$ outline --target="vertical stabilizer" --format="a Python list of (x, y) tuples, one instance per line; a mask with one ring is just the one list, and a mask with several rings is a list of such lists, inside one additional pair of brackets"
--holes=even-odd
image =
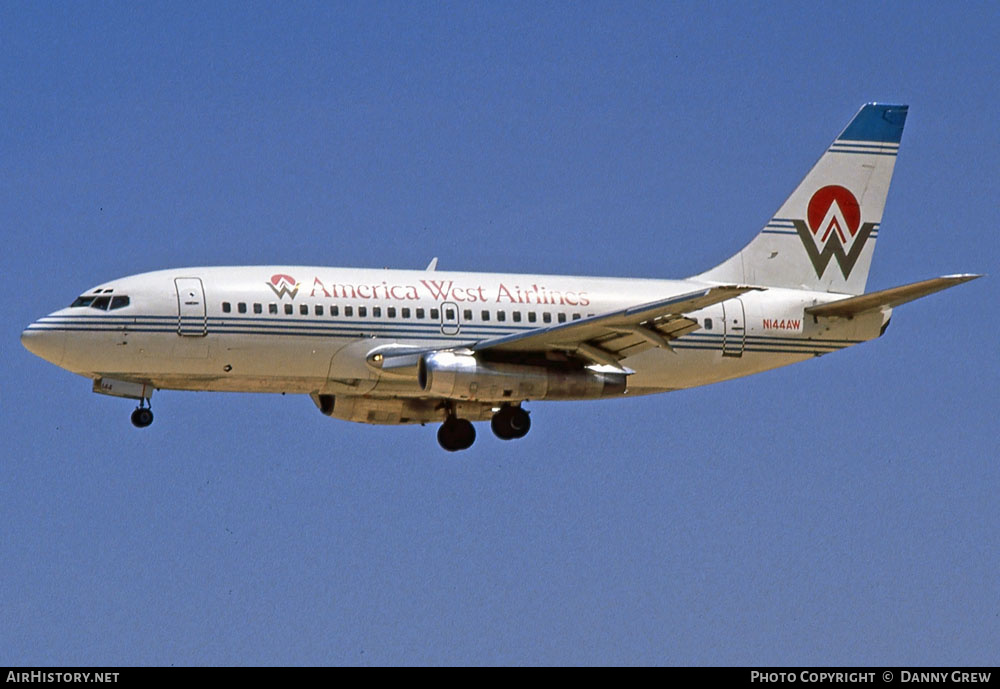
[(765, 227), (743, 250), (720, 265), (700, 275), (696, 279), (741, 284), (807, 289), (856, 295), (864, 291), (906, 117), (908, 106), (870, 103), (863, 106)]

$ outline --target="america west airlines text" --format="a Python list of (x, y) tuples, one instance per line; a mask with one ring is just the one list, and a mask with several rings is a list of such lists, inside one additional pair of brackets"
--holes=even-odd
[(495, 303), (588, 306), (591, 302), (586, 291), (556, 290), (547, 289), (544, 285), (533, 284), (527, 287), (502, 283), (492, 289), (481, 285), (471, 286), (461, 285), (452, 280), (419, 280), (417, 284), (391, 284), (385, 281), (380, 283), (354, 284), (338, 282), (326, 282), (315, 276), (309, 296), (313, 298), (318, 297), (346, 299), (372, 299), (406, 301), (416, 301), (428, 298), (440, 302)]

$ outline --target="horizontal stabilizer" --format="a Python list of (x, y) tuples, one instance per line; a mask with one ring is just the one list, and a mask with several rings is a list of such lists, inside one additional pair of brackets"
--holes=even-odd
[(836, 301), (806, 308), (805, 312), (809, 315), (820, 317), (842, 317), (849, 318), (861, 313), (885, 307), (894, 307), (962, 283), (981, 277), (981, 275), (965, 274), (940, 277)]

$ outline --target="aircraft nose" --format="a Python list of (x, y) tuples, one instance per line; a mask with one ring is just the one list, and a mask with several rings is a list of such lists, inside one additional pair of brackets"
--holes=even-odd
[(65, 345), (65, 332), (47, 329), (35, 322), (22, 332), (21, 343), (30, 352), (54, 364), (59, 364), (63, 358)]

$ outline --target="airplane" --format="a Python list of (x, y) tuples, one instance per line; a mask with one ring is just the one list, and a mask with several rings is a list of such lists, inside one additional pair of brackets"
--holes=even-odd
[(765, 226), (741, 251), (710, 270), (679, 280), (451, 272), (438, 271), (436, 258), (423, 270), (379, 270), (301, 266), (201, 267), (154, 271), (101, 283), (62, 308), (29, 325), (20, 338), (25, 347), (40, 358), (92, 380), (93, 392), (139, 401), (130, 421), (140, 429), (152, 423), (151, 398), (155, 389), (288, 393), (308, 394), (323, 415), (370, 424), (439, 424), (437, 440), (448, 452), (469, 448), (477, 437), (473, 422), (490, 420), (492, 432), (503, 441), (524, 437), (531, 427), (526, 401), (612, 398), (667, 392), (745, 376), (803, 361), (882, 336), (896, 306), (981, 276), (972, 274), (948, 275), (870, 293), (864, 291), (909, 106), (870, 103), (863, 106)]

